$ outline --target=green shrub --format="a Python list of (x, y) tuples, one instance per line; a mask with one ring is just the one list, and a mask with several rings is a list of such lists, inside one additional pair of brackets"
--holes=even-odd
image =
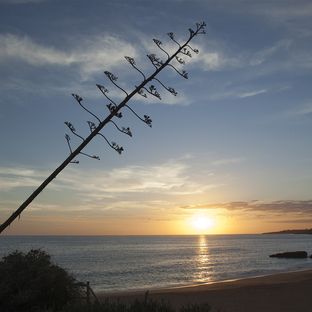
[(32, 250), (27, 253), (16, 251), (4, 257), (0, 262), (0, 312), (16, 312), (21, 311), (25, 312), (32, 311), (41, 311), (50, 310), (55, 311), (60, 309), (70, 301), (70, 299), (78, 295), (78, 289), (75, 284), (75, 279), (60, 267), (52, 263), (49, 255), (45, 251), (40, 250)]

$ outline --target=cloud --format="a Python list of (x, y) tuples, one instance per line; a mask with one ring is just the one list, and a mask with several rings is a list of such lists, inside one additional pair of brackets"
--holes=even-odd
[(274, 55), (282, 50), (287, 50), (291, 46), (292, 42), (291, 40), (287, 39), (284, 40), (280, 40), (270, 47), (260, 50), (251, 56), (250, 60), (249, 61), (250, 65), (255, 66), (260, 65), (266, 61)]
[(38, 186), (41, 181), (48, 173), (44, 171), (40, 172), (33, 169), (17, 168), (12, 168), (0, 167), (0, 189), (3, 191), (9, 191), (17, 188), (26, 187), (33, 187)]
[[(221, 186), (213, 183), (200, 183), (193, 177), (191, 168), (181, 160), (172, 160), (164, 163), (132, 166), (126, 166), (109, 170), (90, 169), (85, 171), (74, 168), (68, 168), (57, 177), (37, 200), (31, 204), (27, 210), (34, 216), (49, 216), (61, 214), (68, 216), (75, 214), (75, 218), (100, 216), (117, 217), (142, 217), (160, 215), (164, 212), (174, 214), (179, 212), (179, 206), (184, 198), (202, 194), (213, 188)], [(0, 209), (3, 213), (3, 218), (13, 212), (24, 199), (25, 188), (35, 189), (51, 173), (44, 170), (29, 168), (0, 167), (0, 186), (1, 192)], [(11, 200), (13, 193), (15, 198), (21, 198), (15, 202)]]
[(229, 158), (219, 159), (215, 161), (212, 162), (212, 165), (217, 166), (224, 165), (235, 164), (240, 163), (245, 160), (245, 159), (241, 157), (236, 157), (238, 158)]
[(312, 114), (312, 103), (309, 103), (295, 110), (289, 111), (287, 113), (288, 116), (301, 116), (308, 115)]
[(287, 110), (285, 110), (277, 115), (276, 114), (276, 118), (290, 119), (299, 118), (303, 118), (312, 115), (312, 103), (308, 102), (306, 104), (302, 105), (293, 105), (294, 108), (291, 108)]
[(206, 71), (207, 70), (216, 70), (220, 68), (225, 65), (226, 61), (219, 53), (215, 52), (202, 52), (200, 61), (203, 65)]
[(267, 221), (272, 223), (287, 224), (308, 224), (308, 223), (312, 224), (312, 219), (310, 218), (306, 219), (308, 218), (305, 218), (301, 219), (291, 219), (281, 220)]
[(247, 68), (261, 65), (271, 59), (276, 55), (282, 51), (288, 51), (292, 45), (293, 41), (289, 39), (284, 39), (276, 42), (271, 46), (263, 48), (256, 51), (244, 51), (228, 53), (229, 48), (227, 42), (222, 42), (218, 40), (213, 41), (206, 47), (200, 45), (196, 47), (200, 50), (200, 55), (193, 62), (200, 64), (201, 68), (205, 70), (223, 70), (236, 69)]
[(307, 214), (312, 215), (312, 200), (283, 200), (267, 202), (263, 201), (255, 200), (253, 201), (239, 201), (219, 203), (213, 203), (194, 205), (183, 206), (182, 208), (189, 209), (224, 209), (230, 211), (257, 212), (262, 212), (278, 214), (294, 213), (301, 214)]
[[(34, 82), (30, 79), (16, 77), (4, 80), (1, 86), (4, 90), (42, 93), (43, 96), (53, 92), (70, 93), (75, 90), (84, 97), (93, 98), (100, 98), (103, 96), (94, 89), (90, 89), (89, 85), (82, 82), (92, 78), (96, 75), (100, 74), (103, 68), (111, 70), (122, 66), (127, 69), (125, 82), (117, 83), (127, 90), (133, 89), (134, 85), (132, 83), (138, 79), (137, 73), (128, 67), (124, 58), (125, 54), (135, 58), (138, 54), (138, 51), (132, 44), (111, 35), (101, 36), (96, 36), (79, 40), (79, 44), (73, 46), (68, 50), (45, 45), (41, 44), (26, 36), (23, 37), (10, 34), (0, 35), (0, 63), (15, 62), (22, 62), (37, 68), (56, 67), (66, 70), (66, 76), (70, 77), (60, 84), (60, 78), (54, 84), (50, 82), (43, 88), (37, 88), (38, 82)], [(142, 102), (150, 104), (183, 105), (188, 105), (190, 102), (188, 96), (181, 91), (177, 89), (178, 95), (174, 96), (166, 90), (158, 83), (158, 82), (154, 82), (157, 89), (161, 95), (161, 101), (149, 93), (147, 98), (137, 95), (135, 99)], [(123, 94), (113, 86), (110, 90), (110, 97), (116, 100), (125, 98)], [(147, 72), (152, 68), (151, 63), (143, 64), (143, 70)], [(127, 81), (131, 81), (131, 85), (127, 85)], [(129, 79), (129, 74), (132, 75)]]
[(192, 60), (191, 66), (196, 66), (203, 70), (208, 71), (228, 70), (228, 69), (240, 67), (242, 62), (239, 56), (230, 55), (226, 55), (223, 51), (222, 46), (226, 44), (222, 43), (213, 43), (211, 47), (210, 46), (206, 47), (199, 45), (194, 47), (200, 51), (198, 56)]
[(10, 34), (3, 35), (3, 33), (0, 37), (0, 51), (1, 61), (4, 62), (8, 59), (19, 59), (28, 63), (32, 65), (69, 65), (73, 61), (72, 57), (64, 52), (59, 51), (51, 47), (46, 47), (37, 43), (33, 42), (30, 38), (26, 37), (20, 37)]
[(79, 170), (70, 169), (59, 178), (58, 187), (62, 188), (64, 187), (80, 191), (85, 193), (87, 197), (99, 199), (108, 196), (116, 197), (134, 194), (140, 195), (145, 194), (151, 194), (174, 195), (178, 194), (183, 195), (201, 192), (205, 189), (196, 182), (191, 180), (187, 172), (188, 167), (181, 162), (170, 161), (159, 165), (135, 166), (129, 166), (116, 169), (109, 171), (98, 173), (96, 171), (82, 174)]
[(252, 97), (254, 96), (268, 92), (268, 90), (266, 89), (260, 89), (262, 90), (258, 90), (247, 92), (242, 93), (237, 96), (240, 98)]
[[(87, 172), (72, 168), (67, 168), (48, 188), (54, 192), (79, 192), (78, 196), (81, 200), (90, 204), (105, 200), (110, 202), (124, 200), (133, 200), (139, 198), (144, 201), (159, 199), (160, 193), (163, 199), (178, 196), (184, 196), (202, 193), (209, 189), (220, 186), (213, 184), (208, 184), (202, 185), (192, 178), (189, 171), (189, 166), (180, 161), (171, 161), (157, 165), (135, 166), (127, 166), (110, 170), (106, 170), (99, 171), (94, 169)], [(2, 191), (13, 191), (21, 188), (38, 186), (50, 173), (46, 171), (31, 169), (0, 168), (0, 186)]]
[(55, 65), (68, 67), (77, 65), (82, 75), (87, 77), (97, 72), (104, 66), (109, 69), (120, 65), (124, 55), (130, 55), (135, 57), (137, 53), (133, 45), (118, 38), (111, 35), (103, 36), (96, 36), (90, 39), (77, 40), (77, 45), (72, 47), (69, 51), (62, 50), (54, 47), (41, 44), (36, 42), (27, 36), (18, 36), (11, 34), (0, 34), (0, 62), (7, 62), (11, 60), (18, 60), (34, 66), (48, 66)]
[(39, 3), (46, 2), (50, 0), (0, 0), (0, 4), (10, 4), (14, 5), (15, 4), (24, 4)]
[(33, 169), (21, 168), (20, 168), (1, 167), (0, 168), (0, 176), (9, 175), (20, 177), (42, 177), (43, 175), (42, 171), (41, 173)]
[(254, 13), (263, 14), (270, 16), (276, 19), (277, 18), (281, 20), (286, 20), (288, 21), (292, 19), (299, 18), (308, 17), (312, 17), (312, 5), (310, 1), (288, 1), (282, 6), (278, 5), (274, 2), (266, 6), (264, 3), (258, 3), (254, 8)]

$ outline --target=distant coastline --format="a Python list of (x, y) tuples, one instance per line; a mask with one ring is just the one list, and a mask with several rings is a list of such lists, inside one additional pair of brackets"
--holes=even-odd
[(310, 229), (299, 229), (289, 230), (285, 230), (274, 232), (267, 232), (262, 234), (312, 234), (312, 228)]

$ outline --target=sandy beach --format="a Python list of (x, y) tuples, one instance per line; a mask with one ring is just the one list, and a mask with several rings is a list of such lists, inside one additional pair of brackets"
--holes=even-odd
[[(151, 298), (158, 299), (163, 299), (170, 302), (173, 306), (177, 307), (189, 303), (208, 303), (212, 306), (213, 311), (226, 312), (289, 312), (308, 312), (312, 311), (312, 297), (311, 293), (312, 285), (312, 270), (301, 271), (277, 274), (266, 276), (205, 284), (166, 289), (150, 290), (149, 293)], [(112, 299), (117, 299), (124, 302), (144, 297), (144, 291), (138, 291), (134, 292), (128, 292), (107, 294), (101, 293), (99, 295), (100, 300), (108, 297)]]

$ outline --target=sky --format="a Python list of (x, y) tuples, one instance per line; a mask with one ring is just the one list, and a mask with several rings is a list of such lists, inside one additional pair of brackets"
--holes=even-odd
[[(167, 86), (173, 87), (179, 94), (174, 96), (154, 82), (162, 98), (136, 96), (128, 104), (139, 116), (150, 115), (153, 121), (152, 129), (143, 123), (128, 109), (123, 108), (123, 118), (114, 120), (119, 126), (131, 127), (132, 138), (117, 131), (110, 123), (101, 131), (106, 138), (123, 146), (124, 152), (120, 156), (98, 135), (83, 152), (99, 156), (100, 161), (79, 155), (79, 164), (71, 164), (52, 182), (4, 233), (10, 235), (118, 235), (239, 234), (311, 227), (312, 223), (312, 84), (312, 1), (290, 0), (261, 1), (253, 0), (161, 0), (157, 1), (125, 0), (0, 0), (0, 223), (4, 221), (70, 153), (64, 135), (70, 134), (73, 148), (81, 142), (71, 134), (64, 122), (70, 121), (81, 136), (86, 137), (89, 132), (86, 121), (95, 119), (77, 105), (71, 93), (82, 96), (84, 105), (102, 119), (108, 115), (107, 101), (96, 87), (96, 83), (104, 85), (115, 102), (123, 101), (124, 96), (103, 74), (107, 70), (118, 76), (118, 84), (130, 92), (141, 82), (141, 76), (125, 61), (124, 56), (134, 57), (138, 67), (148, 76), (154, 70), (146, 55), (152, 53), (165, 60), (165, 55), (153, 42), (153, 38), (161, 40), (165, 49), (171, 53), (178, 47), (166, 34), (172, 32), (181, 44), (188, 38), (188, 28), (194, 28), (197, 22), (206, 21), (206, 34), (195, 37), (191, 45), (201, 52), (189, 58), (182, 55), (190, 79), (181, 78), (172, 68), (165, 68), (158, 78)], [(183, 69), (175, 60), (174, 66)]]

